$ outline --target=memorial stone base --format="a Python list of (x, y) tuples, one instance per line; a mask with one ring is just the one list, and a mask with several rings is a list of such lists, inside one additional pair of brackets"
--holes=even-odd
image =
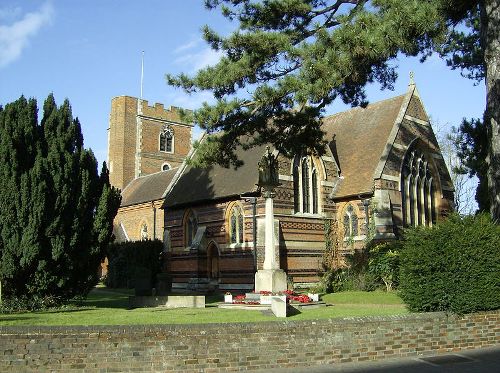
[(264, 269), (258, 271), (255, 275), (255, 291), (258, 292), (262, 291), (279, 292), (287, 290), (287, 278), (286, 274), (283, 270), (279, 269)]

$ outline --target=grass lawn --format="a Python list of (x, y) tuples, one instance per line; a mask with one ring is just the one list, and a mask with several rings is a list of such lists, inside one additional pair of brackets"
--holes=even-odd
[[(128, 309), (128, 297), (132, 291), (123, 290), (119, 291), (97, 288), (89, 294), (88, 299), (81, 305), (71, 305), (63, 309), (47, 311), (10, 314), (0, 314), (0, 325), (116, 325), (139, 324), (172, 324), (205, 323), (249, 322), (258, 321), (278, 321), (282, 320), (270, 315), (265, 315), (259, 311), (245, 310), (220, 309), (216, 307), (216, 302), (221, 300), (222, 296), (211, 296), (206, 299), (207, 305), (206, 309), (168, 309), (154, 308)], [(409, 313), (396, 293), (387, 293), (380, 291), (375, 292), (345, 292), (325, 295), (321, 298), (331, 306), (303, 311), (287, 318), (287, 320), (301, 320), (335, 318), (342, 317), (395, 315)]]

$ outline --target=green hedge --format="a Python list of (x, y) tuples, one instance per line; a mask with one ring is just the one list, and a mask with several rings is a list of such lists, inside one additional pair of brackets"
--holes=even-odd
[(150, 272), (152, 284), (154, 284), (156, 276), (160, 271), (160, 255), (163, 249), (163, 245), (162, 241), (156, 240), (146, 240), (144, 241), (127, 242), (112, 244), (109, 246), (107, 254), (108, 260), (108, 272), (105, 281), (106, 286), (113, 288), (134, 288), (134, 280), (138, 272)]
[(463, 217), (452, 215), (446, 220), (431, 228), (418, 228), (407, 230), (401, 254), (400, 287), (401, 296), (411, 311), (449, 311), (460, 314), (484, 310), (500, 309), (500, 226), (494, 224), (487, 215)]

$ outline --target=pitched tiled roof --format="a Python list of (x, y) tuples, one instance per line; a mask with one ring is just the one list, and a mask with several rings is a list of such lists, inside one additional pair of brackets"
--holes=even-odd
[[(402, 106), (406, 95), (396, 97), (371, 104), (364, 108), (357, 108), (324, 118), (323, 128), (333, 154), (338, 162), (343, 179), (336, 189), (333, 198), (338, 198), (372, 192), (374, 173), (385, 149), (390, 135)], [(236, 170), (232, 168), (228, 169), (216, 165), (206, 169), (186, 167), (181, 176), (167, 195), (164, 202), (164, 207), (171, 208), (249, 193), (257, 190), (258, 174), (257, 164), (265, 151), (265, 145), (244, 151), (240, 148), (237, 152), (238, 158), (244, 161), (244, 165)]]
[(244, 165), (235, 170), (234, 168), (226, 168), (216, 165), (205, 169), (188, 166), (166, 197), (164, 203), (165, 207), (170, 208), (189, 203), (194, 203), (218, 199), (226, 197), (235, 196), (256, 191), (258, 179), (258, 170), (257, 165), (265, 151), (265, 146), (260, 146), (244, 151), (240, 148), (237, 152), (238, 158), (244, 161)]
[(156, 173), (140, 177), (135, 179), (128, 184), (121, 193), (122, 195), (121, 207), (152, 201), (159, 200), (163, 197), (167, 188), (178, 170), (178, 168), (174, 168), (169, 170)]
[(406, 94), (371, 104), (364, 108), (356, 108), (324, 118), (323, 129), (327, 134), (326, 138), (334, 155), (337, 159), (343, 179), (333, 197), (336, 198), (373, 192), (373, 175), (387, 144), (388, 139), (400, 111)]

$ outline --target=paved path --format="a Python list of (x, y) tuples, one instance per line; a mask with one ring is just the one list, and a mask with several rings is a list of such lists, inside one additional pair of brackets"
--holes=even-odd
[(274, 369), (268, 371), (279, 373), (335, 373), (337, 372), (348, 373), (436, 373), (446, 372), (447, 373), (500, 373), (500, 345), (495, 347), (473, 350), (469, 350), (433, 356), (407, 358), (387, 359), (378, 361), (340, 364), (302, 368)]

